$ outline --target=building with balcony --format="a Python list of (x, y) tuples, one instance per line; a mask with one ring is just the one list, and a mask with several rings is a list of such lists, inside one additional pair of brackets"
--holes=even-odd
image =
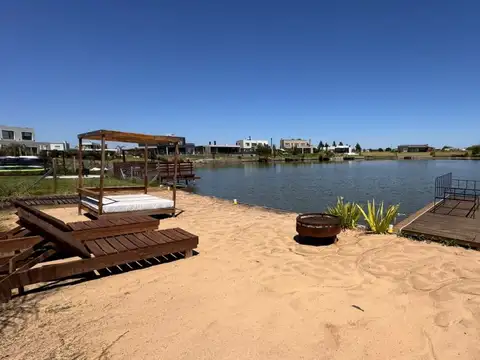
[(236, 141), (236, 145), (240, 146), (241, 151), (244, 152), (253, 152), (259, 146), (268, 146), (269, 144), (267, 140), (254, 140), (249, 137), (250, 138)]
[(280, 142), (280, 149), (282, 149), (288, 151), (292, 151), (295, 149), (299, 150), (303, 153), (313, 153), (314, 148), (311, 144), (311, 140), (297, 139), (281, 139)]
[(54, 150), (61, 151), (65, 151), (69, 149), (69, 144), (66, 142), (37, 142), (35, 139), (35, 132), (33, 128), (9, 126), (5, 125), (0, 125), (0, 148), (5, 147), (14, 146), (19, 149), (20, 155), (37, 155), (42, 151), (50, 151)]

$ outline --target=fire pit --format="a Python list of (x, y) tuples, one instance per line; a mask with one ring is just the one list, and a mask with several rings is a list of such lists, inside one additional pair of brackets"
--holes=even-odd
[(306, 213), (298, 216), (296, 220), (296, 229), (298, 233), (301, 237), (326, 238), (336, 237), (341, 232), (340, 219), (336, 216), (323, 213)]

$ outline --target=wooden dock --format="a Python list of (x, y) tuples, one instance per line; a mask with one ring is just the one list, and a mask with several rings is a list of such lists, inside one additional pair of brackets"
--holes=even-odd
[(470, 201), (456, 200), (451, 200), (447, 199), (434, 207), (432, 203), (396, 225), (396, 229), (403, 234), (433, 241), (451, 241), (457, 244), (467, 246), (474, 248), (480, 248), (480, 212), (477, 211), (476, 217), (472, 217), (476, 213), (471, 209), (475, 204)]

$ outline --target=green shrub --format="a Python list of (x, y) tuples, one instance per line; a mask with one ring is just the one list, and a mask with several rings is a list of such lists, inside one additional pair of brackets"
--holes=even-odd
[(346, 202), (345, 204), (343, 197), (338, 197), (336, 205), (332, 207), (328, 207), (326, 211), (327, 214), (334, 215), (339, 217), (341, 221), (341, 225), (342, 229), (352, 229), (356, 227), (360, 216), (360, 211), (358, 206), (356, 203)]
[(367, 213), (360, 205), (356, 205), (362, 214), (370, 230), (375, 233), (380, 234), (387, 233), (390, 223), (391, 225), (398, 214), (399, 206), (401, 205), (390, 205), (384, 214), (384, 205), (383, 201), (377, 209), (375, 204), (375, 200), (371, 201), (373, 202), (368, 202), (367, 207)]
[(472, 156), (479, 156), (480, 154), (480, 145), (475, 145), (468, 148), (468, 150), (470, 150), (472, 154)]

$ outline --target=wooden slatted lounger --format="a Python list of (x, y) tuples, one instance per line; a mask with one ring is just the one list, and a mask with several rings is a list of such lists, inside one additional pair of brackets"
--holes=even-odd
[[(0, 241), (0, 253), (7, 249), (19, 252), (0, 263), (0, 301), (8, 301), (11, 297), (12, 289), (18, 288), (21, 294), (25, 285), (62, 279), (70, 276), (87, 273), (97, 270), (174, 253), (184, 253), (185, 258), (191, 257), (193, 248), (198, 246), (198, 236), (189, 233), (179, 228), (152, 231), (136, 232), (120, 235), (109, 235), (105, 233), (101, 236), (96, 238), (80, 239), (75, 238), (76, 231), (67, 232), (48, 222), (37, 214), (19, 207), (18, 212), (21, 225), (36, 235), (32, 237)], [(69, 260), (59, 263), (49, 264), (44, 262), (53, 258), (64, 258)], [(41, 266), (35, 267), (39, 262)]]
[[(131, 215), (113, 219), (105, 219), (82, 221), (66, 223), (62, 221), (20, 201), (11, 201), (17, 209), (21, 208), (30, 213), (34, 214), (40, 218), (56, 227), (62, 231), (71, 232), (75, 239), (79, 240), (94, 239), (102, 236), (123, 235), (121, 234), (143, 231), (154, 230), (158, 229), (159, 224), (159, 220), (149, 216), (143, 215)], [(0, 241), (3, 239), (17, 238), (32, 235), (30, 231), (21, 225), (20, 219), (16, 228), (9, 231), (4, 237), (0, 237)]]

